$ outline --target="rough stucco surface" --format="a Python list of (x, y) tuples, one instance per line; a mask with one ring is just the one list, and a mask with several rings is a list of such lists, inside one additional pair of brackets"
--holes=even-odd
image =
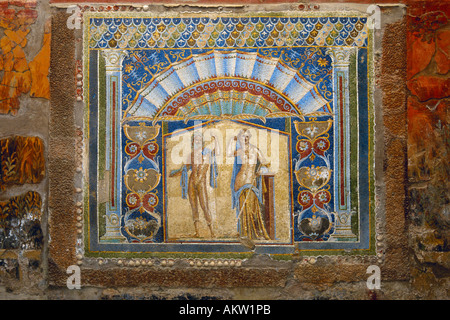
[[(448, 5), (425, 5), (419, 2), (398, 6), (383, 6), (383, 28), (376, 32), (375, 70), (376, 148), (375, 152), (377, 204), (380, 213), (376, 222), (379, 246), (375, 257), (325, 257), (309, 258), (299, 255), (288, 261), (275, 261), (266, 256), (254, 256), (235, 268), (191, 267), (186, 261), (178, 261), (171, 265), (138, 266), (111, 264), (100, 265), (90, 261), (82, 261), (82, 287), (79, 291), (66, 289), (67, 267), (78, 263), (76, 248), (77, 230), (77, 212), (81, 200), (81, 176), (76, 170), (80, 166), (77, 146), (82, 122), (82, 103), (76, 101), (75, 61), (83, 58), (80, 50), (81, 30), (69, 30), (66, 26), (68, 15), (64, 9), (50, 8), (45, 1), (37, 6), (39, 18), (30, 28), (43, 39), (45, 31), (45, 17), (51, 16), (50, 99), (22, 97), (18, 116), (0, 115), (1, 133), (0, 139), (14, 135), (37, 136), (42, 138), (45, 146), (46, 176), (38, 185), (13, 186), (0, 193), (0, 199), (5, 200), (29, 190), (39, 191), (43, 199), (42, 227), (45, 237), (43, 249), (31, 252), (18, 250), (4, 253), (0, 260), (0, 297), (10, 299), (276, 299), (448, 299), (449, 280), (448, 251), (448, 190), (445, 183), (448, 179), (447, 169), (423, 172), (426, 162), (411, 161), (424, 153), (420, 146), (420, 139), (414, 138), (424, 125), (418, 120), (426, 118), (431, 133), (428, 137), (438, 151), (436, 157), (443, 158), (442, 154), (448, 152), (447, 96), (434, 95), (431, 101), (425, 99), (426, 86), (420, 77), (445, 77), (445, 56), (434, 54), (432, 59), (420, 66), (410, 60), (421, 60), (423, 51), (435, 52), (426, 43), (411, 35), (414, 25), (415, 35), (427, 32), (436, 37), (448, 31), (449, 21), (443, 21), (437, 29), (416, 28), (419, 20), (426, 26), (427, 12), (444, 12), (450, 18)], [(380, 290), (368, 290), (366, 284), (368, 266), (375, 264), (381, 268), (382, 286)], [(42, 43), (37, 41), (29, 44), (29, 49), (39, 53)], [(433, 112), (428, 106), (435, 104), (441, 100)], [(339, 10), (341, 4), (333, 4), (335, 9)]]
[[(50, 124), (50, 142), (51, 148), (49, 156), (49, 217), (50, 221), (49, 228), (49, 233), (51, 237), (48, 259), (49, 269), (49, 277), (53, 279), (54, 265), (60, 265), (65, 268), (74, 263), (75, 251), (74, 246), (76, 239), (75, 234), (69, 233), (55, 232), (55, 230), (66, 230), (75, 229), (75, 185), (74, 181), (75, 171), (75, 155), (73, 151), (75, 147), (74, 99), (75, 85), (75, 79), (73, 73), (75, 62), (74, 51), (62, 46), (58, 46), (58, 43), (74, 43), (74, 33), (67, 32), (61, 34), (61, 38), (57, 41), (53, 41), (52, 49), (51, 70), (54, 70), (51, 77), (51, 90), (52, 102)], [(54, 14), (52, 18), (52, 34), (58, 33), (58, 30), (64, 30), (66, 26), (67, 15), (63, 12)], [(64, 86), (58, 85), (64, 82)]]
[[(407, 160), (405, 127), (406, 123), (405, 88), (406, 63), (404, 57), (406, 50), (405, 33), (405, 20), (391, 24), (387, 27), (383, 38), (382, 53), (383, 57), (390, 57), (381, 61), (381, 79), (380, 86), (383, 91), (383, 102), (384, 158), (385, 199), (385, 235), (386, 239), (385, 258), (389, 274), (394, 278), (408, 279), (407, 230), (404, 212), (406, 211), (406, 198), (404, 193), (406, 186), (406, 164)], [(401, 125), (403, 129), (397, 129)]]

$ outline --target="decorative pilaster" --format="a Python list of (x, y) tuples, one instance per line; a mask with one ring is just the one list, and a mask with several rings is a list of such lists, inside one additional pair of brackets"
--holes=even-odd
[(120, 155), (122, 136), (120, 124), (121, 120), (121, 101), (120, 97), (121, 79), (121, 68), (122, 62), (127, 53), (126, 51), (112, 50), (101, 51), (105, 60), (106, 82), (106, 121), (105, 125), (106, 135), (106, 150), (105, 177), (109, 177), (109, 183), (105, 183), (108, 187), (106, 201), (106, 233), (100, 240), (115, 240), (119, 241), (124, 239), (120, 231), (121, 199), (121, 191), (122, 163)]
[(351, 232), (351, 202), (350, 175), (350, 124), (349, 71), (350, 59), (355, 50), (354, 48), (341, 47), (329, 49), (327, 52), (330, 56), (332, 60), (333, 72), (333, 90), (334, 94), (333, 98), (334, 112), (334, 170), (334, 206), (336, 214), (336, 229), (330, 241), (352, 241), (356, 240), (356, 236)]

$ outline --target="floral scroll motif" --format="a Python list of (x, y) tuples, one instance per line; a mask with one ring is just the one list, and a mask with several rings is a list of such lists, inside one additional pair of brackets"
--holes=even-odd
[(329, 136), (328, 132), (333, 124), (332, 120), (322, 121), (313, 118), (309, 121), (304, 122), (294, 121), (294, 125), (298, 134), (296, 148), (298, 154), (298, 158), (294, 159), (295, 163), (294, 172), (296, 179), (300, 186), (297, 201), (302, 206), (302, 210), (298, 210), (295, 214), (298, 228), (300, 232), (299, 241), (326, 241), (334, 231), (335, 214), (330, 211), (329, 203), (331, 199), (330, 187), (329, 183), (332, 175), (331, 163), (327, 152), (330, 146)]
[(144, 123), (139, 123), (139, 126), (123, 125), (125, 135), (128, 139), (125, 148), (125, 152), (129, 157), (124, 166), (124, 183), (127, 189), (125, 200), (128, 209), (122, 219), (122, 224), (123, 232), (129, 241), (134, 242), (151, 242), (161, 225), (161, 215), (155, 209), (159, 201), (158, 195), (154, 189), (159, 185), (161, 178), (161, 174), (157, 156), (159, 148), (156, 138), (159, 134), (160, 130), (160, 126), (148, 126)]

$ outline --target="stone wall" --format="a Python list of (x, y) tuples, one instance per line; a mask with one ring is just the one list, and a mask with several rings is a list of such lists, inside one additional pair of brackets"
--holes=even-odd
[[(0, 299), (282, 299), (449, 299), (449, 216), (448, 127), (450, 36), (450, 4), (442, 1), (402, 1), (398, 3), (367, 1), (357, 1), (361, 4), (379, 3), (382, 14), (382, 28), (374, 33), (379, 45), (375, 53), (375, 94), (377, 133), (382, 142), (375, 154), (376, 165), (382, 173), (382, 182), (378, 186), (378, 204), (384, 207), (384, 216), (377, 218), (378, 238), (377, 256), (357, 259), (349, 256), (327, 257), (307, 257), (300, 254), (287, 261), (276, 261), (265, 255), (255, 255), (243, 261), (225, 260), (225, 264), (239, 264), (238, 268), (198, 265), (186, 261), (166, 260), (151, 267), (145, 260), (119, 261), (112, 266), (83, 262), (76, 250), (77, 232), (83, 232), (82, 216), (83, 102), (80, 70), (82, 33), (80, 29), (68, 29), (67, 24), (70, 15), (61, 1), (0, 1), (0, 165)], [(323, 1), (300, 4), (295, 1), (255, 1), (246, 3), (213, 1), (218, 5), (237, 10), (253, 5), (294, 10), (342, 10), (359, 5), (348, 2)], [(81, 289), (68, 289), (66, 268), (71, 265), (82, 265)], [(366, 268), (372, 264), (379, 265), (381, 270), (381, 289), (368, 290)], [(176, 5), (176, 1), (162, 1), (165, 5), (155, 5), (155, 10), (163, 11)], [(103, 5), (102, 10), (123, 10), (133, 8)], [(87, 1), (80, 5), (81, 10), (91, 10)], [(111, 273), (119, 264), (120, 272)], [(193, 8), (198, 9), (202, 5), (196, 2)], [(191, 8), (183, 1), (184, 8)]]

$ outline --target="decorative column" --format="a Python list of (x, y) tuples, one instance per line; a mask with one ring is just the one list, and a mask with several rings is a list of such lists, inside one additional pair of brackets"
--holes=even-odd
[(127, 53), (126, 51), (116, 50), (106, 50), (101, 52), (105, 60), (106, 82), (106, 121), (105, 125), (106, 137), (106, 151), (105, 176), (109, 181), (105, 185), (109, 188), (106, 191), (106, 232), (100, 241), (117, 242), (126, 239), (120, 232), (121, 202), (122, 167), (121, 154), (121, 143), (122, 139), (121, 128), (121, 101), (120, 97), (121, 79), (121, 68), (122, 62)]
[(340, 47), (327, 50), (332, 60), (333, 74), (333, 96), (334, 114), (333, 113), (334, 133), (334, 209), (336, 213), (336, 225), (334, 234), (331, 236), (330, 241), (354, 241), (358, 238), (351, 232), (351, 200), (350, 177), (350, 134), (349, 81), (349, 72), (350, 58), (354, 52), (354, 48), (348, 48)]

